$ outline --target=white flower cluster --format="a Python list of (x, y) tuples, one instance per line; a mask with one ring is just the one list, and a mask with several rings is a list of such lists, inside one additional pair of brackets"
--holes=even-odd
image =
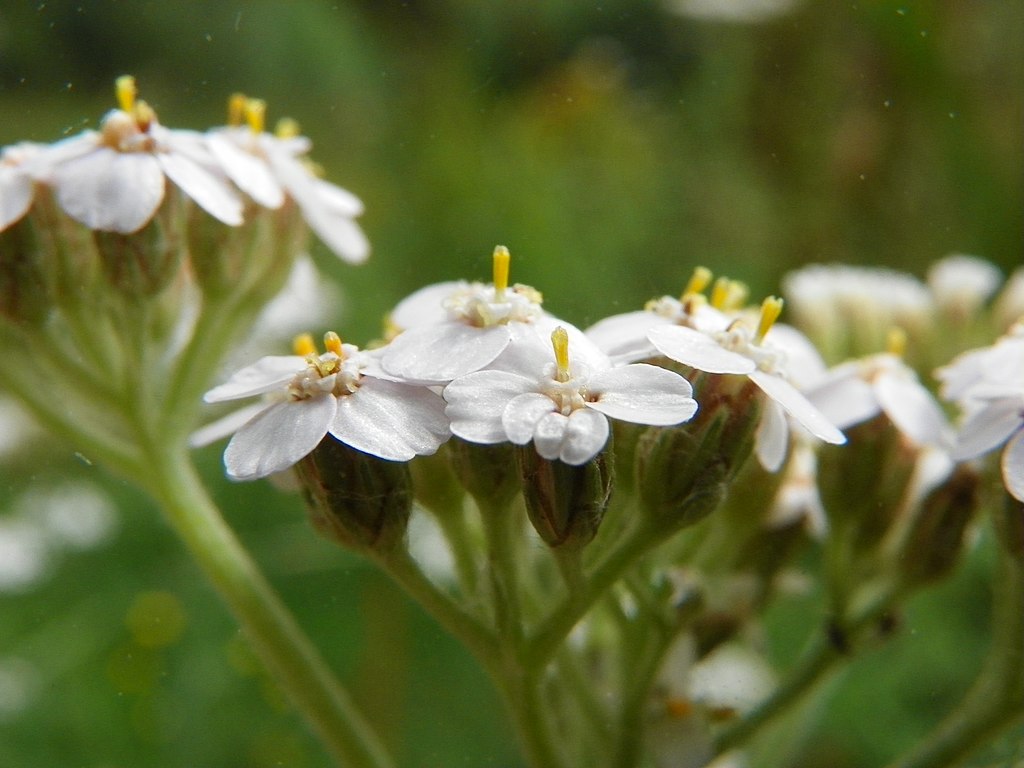
[(104, 116), (99, 131), (89, 130), (51, 145), (23, 143), (4, 148), (0, 157), (0, 232), (19, 221), (30, 211), (39, 187), (50, 188), (64, 213), (93, 230), (134, 233), (151, 221), (167, 195), (168, 182), (212, 216), (228, 226), (242, 225), (247, 204), (275, 210), (292, 201), (321, 240), (345, 261), (363, 262), (369, 254), (368, 240), (353, 219), (363, 213), (363, 205), (352, 193), (316, 177), (302, 157), (310, 148), (309, 139), (294, 135), (274, 135), (263, 131), (264, 105), (258, 99), (233, 98), (231, 125), (203, 133), (168, 128), (159, 123), (154, 110), (137, 98), (134, 80), (127, 76), (117, 79), (118, 107)]

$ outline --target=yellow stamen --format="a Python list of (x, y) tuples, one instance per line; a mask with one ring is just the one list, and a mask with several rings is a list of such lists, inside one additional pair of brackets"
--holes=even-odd
[(336, 332), (330, 331), (324, 334), (324, 345), (328, 352), (332, 352), (340, 358), (344, 357), (342, 346), (342, 341), (339, 335)]
[(710, 283), (712, 278), (712, 273), (707, 267), (699, 266), (694, 269), (693, 274), (687, 284), (682, 295), (682, 299), (695, 294), (701, 294), (707, 287)]
[(246, 108), (247, 98), (244, 93), (239, 92), (235, 92), (228, 98), (228, 111), (227, 124), (231, 127), (240, 127), (245, 121)]
[(245, 119), (252, 133), (258, 134), (263, 132), (265, 124), (266, 102), (260, 99), (251, 98), (246, 100), (244, 111)]
[(135, 77), (128, 75), (124, 75), (117, 78), (115, 82), (115, 88), (116, 96), (120, 109), (127, 113), (132, 114), (134, 109), (137, 92)]
[(301, 133), (299, 123), (295, 119), (288, 117), (284, 117), (279, 120), (275, 127), (275, 136), (281, 139), (288, 139), (298, 137)]
[(149, 104), (142, 100), (138, 100), (134, 106), (133, 115), (136, 125), (143, 131), (147, 131), (156, 119), (156, 113)]
[(508, 285), (510, 258), (510, 253), (506, 246), (499, 245), (495, 247), (493, 254), (493, 282), (495, 290), (495, 299), (500, 300), (504, 299), (504, 295)]
[(757, 342), (761, 342), (774, 324), (781, 314), (784, 303), (783, 299), (772, 296), (769, 296), (762, 302), (760, 318), (755, 338)]
[(295, 355), (302, 356), (315, 355), (317, 351), (312, 335), (308, 333), (304, 333), (293, 338), (293, 351)]
[(568, 334), (564, 327), (559, 326), (552, 332), (551, 337), (555, 356), (557, 371), (556, 369), (555, 379), (560, 382), (567, 382), (571, 377), (569, 371), (568, 342)]
[(731, 280), (723, 276), (718, 278), (715, 282), (710, 295), (710, 302), (712, 306), (718, 309), (722, 309), (728, 296), (730, 290)]
[(901, 357), (905, 354), (907, 341), (907, 336), (904, 330), (898, 327), (893, 327), (888, 331), (886, 348), (888, 353)]

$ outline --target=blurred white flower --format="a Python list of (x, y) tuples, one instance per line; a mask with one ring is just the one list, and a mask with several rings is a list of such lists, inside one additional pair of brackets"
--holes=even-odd
[(32, 160), (41, 153), (45, 145), (29, 142), (4, 147), (0, 153), (0, 232), (21, 219), (30, 208), (34, 197), (34, 181), (31, 168)]
[(1003, 276), (1000, 270), (990, 262), (975, 256), (960, 254), (952, 254), (934, 263), (929, 269), (927, 275), (927, 283), (937, 305), (942, 309), (960, 318), (970, 318), (995, 292), (1002, 282)]
[(703, 20), (738, 23), (758, 23), (771, 20), (790, 12), (798, 5), (799, 0), (666, 0), (666, 9), (680, 15)]

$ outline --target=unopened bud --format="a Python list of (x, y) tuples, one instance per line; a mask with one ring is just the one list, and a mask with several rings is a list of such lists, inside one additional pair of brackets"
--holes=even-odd
[(327, 435), (314, 450), (296, 465), (312, 524), (322, 535), (344, 546), (360, 551), (387, 552), (403, 539), (412, 507), (411, 480), (407, 463), (383, 460), (350, 447)]
[(548, 460), (540, 457), (532, 445), (516, 447), (516, 457), (522, 481), (522, 488), (528, 516), (538, 534), (552, 548), (581, 549), (594, 538), (606, 510), (612, 489), (612, 476), (611, 455), (606, 451), (600, 452), (596, 457), (581, 465), (570, 465), (558, 460)]
[(641, 509), (651, 522), (669, 532), (694, 524), (709, 514), (718, 506), (735, 475), (752, 452), (754, 433), (761, 413), (763, 396), (758, 388), (745, 377), (701, 374), (693, 377), (695, 396), (701, 406), (692, 422), (676, 427), (650, 427), (641, 438), (636, 449), (636, 483), (642, 503)]
[(509, 444), (481, 445), (453, 437), (446, 445), (452, 468), (462, 487), (477, 501), (478, 505), (502, 509), (508, 506), (519, 491), (519, 477), (516, 467), (513, 447)]
[(449, 462), (447, 444), (432, 455), (418, 457), (409, 464), (413, 485), (414, 495), (418, 503), (436, 515), (450, 514), (454, 511), (461, 511), (464, 492)]
[(911, 521), (897, 565), (905, 582), (915, 585), (921, 585), (940, 580), (949, 574), (963, 548), (964, 532), (979, 506), (980, 479), (977, 473), (967, 465), (961, 465), (940, 485), (925, 496)]

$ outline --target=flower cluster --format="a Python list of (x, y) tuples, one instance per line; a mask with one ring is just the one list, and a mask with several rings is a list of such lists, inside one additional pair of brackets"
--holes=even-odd
[(369, 252), (368, 241), (353, 219), (362, 213), (362, 203), (349, 192), (317, 177), (303, 159), (310, 147), (309, 140), (296, 134), (293, 124), (287, 122), (277, 136), (264, 131), (264, 103), (237, 95), (231, 99), (229, 125), (203, 133), (164, 127), (151, 106), (137, 98), (135, 80), (128, 75), (117, 79), (118, 108), (107, 113), (97, 130), (89, 130), (51, 145), (24, 143), (4, 148), (0, 157), (0, 232), (26, 217), (41, 189), (50, 190), (65, 214), (94, 231), (132, 234), (149, 224), (167, 197), (170, 185), (219, 222), (235, 228), (245, 222), (247, 206), (276, 210), (290, 202), (298, 207), (314, 232), (340, 257), (354, 264), (365, 260)]

